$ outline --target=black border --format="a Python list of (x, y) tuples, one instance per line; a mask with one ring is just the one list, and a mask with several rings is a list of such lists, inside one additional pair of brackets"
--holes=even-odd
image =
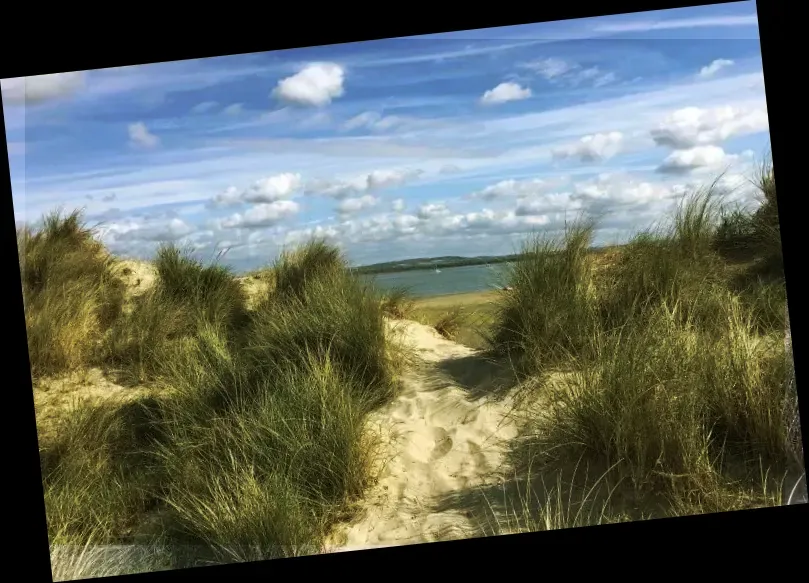
[[(195, 58), (460, 30), (722, 3), (620, 0), (603, 9), (585, 2), (556, 4), (527, 3), (518, 11), (516, 3), (490, 11), (484, 3), (437, 11), (435, 4), (422, 8), (412, 3), (348, 8), (349, 4), (306, 6), (295, 17), (293, 7), (282, 5), (185, 5), (173, 18), (168, 10), (153, 11), (139, 2), (136, 9), (117, 5), (106, 10), (94, 6), (81, 13), (71, 4), (68, 15), (51, 6), (24, 23), (8, 12), (3, 43), (2, 78), (8, 77)], [(364, 577), (385, 576), (373, 567), (388, 566), (396, 576), (414, 568), (417, 578), (430, 561), (428, 575), (446, 574), (455, 577), (468, 575), (519, 577), (526, 567), (530, 576), (575, 577), (585, 570), (604, 575), (656, 576), (680, 571), (685, 575), (703, 575), (714, 560), (719, 573), (751, 569), (754, 559), (761, 559), (768, 574), (800, 568), (796, 549), (802, 533), (794, 530), (806, 516), (807, 505), (784, 507), (470, 540), (138, 575), (142, 580), (219, 579), (281, 574), (325, 573)], [(8, 193), (1, 211), (5, 216), (3, 255), (13, 280), (4, 288), (11, 291), (12, 314), (6, 324), (18, 330), (7, 364), (15, 373), (4, 396), (12, 399), (7, 410), (13, 419), (22, 421), (22, 433), (15, 422), (6, 437), (6, 453), (14, 453), (14, 461), (8, 460), (5, 482), (15, 488), (6, 501), (25, 512), (13, 519), (10, 507), (5, 521), (8, 549), (19, 549), (19, 556), (7, 555), (9, 569), (18, 557), (25, 580), (51, 580), (49, 554), (24, 319), (8, 164), (0, 164), (0, 178)], [(779, 160), (778, 184), (790, 183), (792, 165), (786, 161), (790, 151), (777, 130), (787, 100), (779, 100), (775, 38), (781, 33), (780, 2), (757, 0), (773, 159)], [(788, 278), (789, 308), (797, 373), (803, 366), (798, 356), (803, 349), (801, 288), (797, 277), (799, 254), (797, 197), (788, 195), (779, 200), (785, 263)], [(809, 397), (799, 397), (801, 419), (809, 419)], [(807, 434), (807, 422), (802, 420), (803, 435)]]

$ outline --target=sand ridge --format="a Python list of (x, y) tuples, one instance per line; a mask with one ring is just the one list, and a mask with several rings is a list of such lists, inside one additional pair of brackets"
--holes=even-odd
[(464, 388), (441, 373), (436, 365), (455, 359), (476, 357), (475, 350), (444, 339), (432, 328), (412, 321), (398, 321), (390, 324), (415, 351), (424, 366), (415, 366), (404, 375), (402, 392), (392, 403), (373, 414), (370, 423), (383, 435), (384, 463), (377, 482), (364, 499), (358, 521), (336, 528), (326, 547), (327, 552), (333, 552), (464, 538), (475, 534), (471, 517), (458, 510), (441, 510), (438, 506), (441, 500), (453, 494), (499, 480), (505, 443), (516, 436), (517, 428), (510, 418), (511, 402), (508, 398), (495, 401), (484, 398), (472, 399)]

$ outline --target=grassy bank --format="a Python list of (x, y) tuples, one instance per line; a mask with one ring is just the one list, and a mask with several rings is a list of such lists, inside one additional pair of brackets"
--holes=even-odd
[(252, 302), (225, 266), (201, 264), (173, 245), (160, 248), (154, 263), (155, 284), (131, 298), (117, 275), (122, 270), (75, 214), (47, 216), (41, 228), (18, 232), (33, 378), (39, 392), (54, 378), (96, 367), (125, 387), (121, 397), (79, 401), (57, 416), (51, 431), (39, 431), (47, 514), (56, 572), (64, 578), (109, 572), (109, 562), (87, 546), (140, 544), (159, 549), (157, 562), (129, 561), (118, 572), (287, 556), (317, 551), (334, 521), (345, 518), (370, 481), (375, 444), (364, 428), (366, 415), (392, 398), (397, 388), (397, 363), (403, 362), (401, 349), (387, 339), (380, 295), (349, 272), (344, 256), (318, 240), (280, 257), (272, 267), (273, 282)]
[(613, 492), (598, 514), (639, 518), (754, 507), (778, 503), (804, 472), (797, 421), (797, 395), (792, 374), (791, 349), (785, 345), (786, 290), (783, 275), (774, 176), (770, 166), (757, 178), (763, 204), (755, 213), (727, 212), (713, 186), (686, 197), (666, 223), (638, 235), (621, 250), (619, 261), (597, 274), (586, 252), (594, 225), (580, 222), (569, 227), (563, 240), (537, 238), (525, 243), (525, 260), (513, 265), (508, 278), (514, 289), (495, 300), (495, 315), (489, 336), (489, 348), (513, 362), (537, 405), (529, 414), (526, 428), (512, 459), (529, 491), (559, 496), (555, 489), (540, 489), (528, 475), (559, 475), (574, 486), (581, 505), (593, 495), (588, 486), (571, 479), (575, 465), (601, 477), (603, 492)]
[[(785, 341), (786, 295), (773, 168), (766, 163), (754, 179), (761, 203), (754, 212), (728, 206), (714, 183), (683, 198), (666, 220), (636, 235), (629, 243), (606, 254), (591, 253), (592, 234), (598, 224), (581, 220), (570, 224), (561, 238), (533, 237), (525, 242), (520, 260), (509, 267), (505, 279), (510, 291), (429, 298), (415, 302), (415, 317), (438, 327), (442, 318), (461, 314), (453, 338), (498, 358), (518, 374), (526, 402), (535, 404), (522, 412), (526, 428), (511, 452), (515, 473), (511, 499), (498, 504), (510, 506), (508, 524), (494, 524), (489, 532), (540, 529), (779, 504), (805, 486), (791, 348)], [(494, 500), (504, 494), (488, 492)]]

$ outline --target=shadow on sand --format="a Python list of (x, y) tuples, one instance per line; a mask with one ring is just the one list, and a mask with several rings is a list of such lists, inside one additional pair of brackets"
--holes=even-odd
[(516, 385), (516, 378), (509, 366), (505, 363), (492, 358), (485, 354), (480, 353), (462, 357), (447, 359), (433, 365), (420, 367), (425, 374), (428, 390), (438, 390), (454, 385), (463, 390), (469, 400), (474, 401), (484, 398), (499, 400), (505, 397)]

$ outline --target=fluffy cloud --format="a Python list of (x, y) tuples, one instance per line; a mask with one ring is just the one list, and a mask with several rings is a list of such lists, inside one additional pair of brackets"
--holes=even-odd
[(26, 77), (3, 79), (0, 86), (4, 103), (10, 105), (34, 104), (57, 99), (73, 94), (84, 86), (85, 80), (85, 72), (67, 72)]
[(336, 226), (328, 226), (316, 225), (318, 226), (301, 229), (296, 229), (288, 231), (280, 238), (279, 243), (285, 245), (298, 245), (314, 238), (320, 239), (324, 239), (341, 247), (341, 242), (339, 239), (341, 235), (340, 229)]
[(405, 202), (403, 199), (400, 198), (393, 201), (392, 202), (392, 208), (395, 212), (400, 213), (404, 211), (405, 207), (406, 207)]
[(99, 227), (99, 235), (102, 241), (113, 249), (121, 249), (126, 250), (126, 244), (142, 242), (150, 243), (175, 242), (194, 233), (195, 228), (179, 218), (146, 222), (136, 221), (132, 219), (108, 222)]
[(517, 83), (511, 82), (505, 82), (498, 85), (494, 88), (485, 92), (481, 98), (481, 102), (485, 105), (493, 105), (513, 101), (523, 100), (531, 97), (532, 93), (531, 88), (523, 87)]
[(565, 159), (570, 157), (578, 158), (583, 162), (594, 162), (608, 159), (614, 156), (620, 151), (623, 140), (623, 135), (619, 132), (612, 132), (604, 134), (589, 135), (582, 137), (580, 141), (558, 148), (553, 151), (553, 157), (557, 159)]
[(446, 205), (441, 203), (427, 204), (420, 207), (417, 213), (418, 218), (422, 220), (429, 220), (437, 217), (449, 215), (450, 212)]
[(561, 192), (557, 193), (547, 193), (521, 198), (514, 214), (519, 217), (528, 216), (539, 216), (554, 212), (571, 211), (580, 209), (582, 205), (580, 201), (574, 199), (571, 192)]
[(734, 61), (726, 59), (716, 59), (706, 66), (702, 67), (699, 73), (699, 77), (704, 78), (709, 78), (714, 76), (718, 72), (722, 69), (733, 65)]
[(289, 200), (278, 200), (270, 203), (259, 204), (249, 209), (243, 214), (237, 213), (226, 219), (222, 220), (220, 224), (223, 229), (251, 229), (275, 226), (284, 219), (296, 214), (301, 209), (297, 202)]
[(246, 202), (255, 203), (269, 203), (290, 197), (301, 188), (302, 180), (300, 174), (288, 173), (283, 173), (259, 180), (254, 183), (243, 193), (242, 197)]
[(647, 182), (623, 173), (603, 173), (593, 179), (575, 184), (573, 190), (573, 199), (581, 202), (588, 211), (601, 212), (612, 206), (637, 205), (647, 205), (651, 203), (663, 202), (684, 192), (684, 187)]
[[(513, 203), (505, 208), (486, 208), (454, 212), (441, 202), (433, 201), (424, 204), (412, 213), (404, 212), (404, 201), (396, 205), (397, 212), (383, 212), (372, 216), (352, 217), (342, 213), (337, 221), (306, 228), (285, 229), (281, 219), (295, 212), (295, 207), (287, 209), (286, 215), (277, 208), (268, 216), (237, 216), (224, 224), (226, 228), (245, 228), (238, 237), (248, 238), (250, 245), (258, 245), (263, 241), (279, 245), (299, 243), (313, 236), (325, 237), (342, 246), (356, 251), (377, 243), (389, 253), (394, 244), (416, 249), (429, 249), (439, 245), (462, 249), (485, 249), (493, 245), (501, 252), (508, 252), (500, 242), (534, 232), (555, 232), (580, 211), (599, 217), (599, 237), (622, 238), (637, 228), (646, 227), (669, 211), (679, 196), (698, 187), (702, 182), (696, 179), (678, 184), (667, 182), (651, 182), (634, 175), (622, 173), (605, 173), (591, 179), (574, 182), (561, 192), (548, 190), (558, 182), (537, 180), (506, 181), (496, 184), (502, 195), (493, 197), (500, 202)], [(347, 210), (370, 208), (357, 199), (345, 199)], [(736, 188), (744, 184), (741, 175), (733, 175), (724, 186)], [(267, 228), (247, 231), (250, 226)]]
[(152, 148), (157, 146), (160, 142), (159, 138), (150, 132), (143, 122), (139, 122), (128, 125), (128, 132), (131, 144), (138, 147), (147, 148)]
[(768, 117), (765, 109), (741, 109), (728, 106), (710, 109), (690, 107), (675, 111), (656, 128), (651, 131), (651, 137), (659, 145), (679, 149), (686, 149), (701, 145), (710, 145), (724, 141), (734, 136), (768, 131)]
[(258, 180), (244, 190), (240, 190), (234, 186), (229, 187), (224, 191), (218, 194), (210, 201), (209, 206), (214, 207), (232, 206), (244, 203), (269, 203), (291, 197), (302, 188), (302, 179), (299, 174), (291, 173), (282, 173)]
[(684, 150), (676, 150), (666, 157), (662, 164), (658, 167), (657, 171), (662, 173), (679, 174), (687, 173), (700, 168), (709, 168), (716, 169), (725, 163), (729, 164), (734, 158), (727, 155), (723, 149), (717, 146), (700, 146)]
[(273, 95), (282, 100), (303, 105), (318, 107), (328, 105), (333, 99), (341, 97), (344, 93), (345, 72), (340, 65), (333, 63), (312, 63), (303, 68), (296, 74), (281, 80), (273, 91)]
[(227, 206), (239, 204), (242, 202), (242, 192), (234, 186), (231, 186), (221, 193), (217, 194), (212, 201), (213, 206)]
[(510, 197), (533, 197), (545, 193), (564, 182), (564, 178), (553, 180), (534, 179), (520, 180), (508, 179), (486, 187), (480, 191), (473, 193), (470, 198), (478, 198), (489, 201)]
[(365, 195), (365, 196), (354, 198), (348, 198), (341, 201), (337, 208), (338, 212), (342, 214), (349, 214), (358, 212), (376, 206), (378, 199), (371, 195)]
[(338, 199), (342, 199), (354, 196), (360, 196), (366, 193), (378, 191), (403, 185), (416, 179), (424, 173), (419, 169), (398, 169), (396, 170), (375, 170), (369, 173), (356, 176), (349, 179), (317, 179), (308, 183), (305, 188), (306, 194), (327, 196)]

